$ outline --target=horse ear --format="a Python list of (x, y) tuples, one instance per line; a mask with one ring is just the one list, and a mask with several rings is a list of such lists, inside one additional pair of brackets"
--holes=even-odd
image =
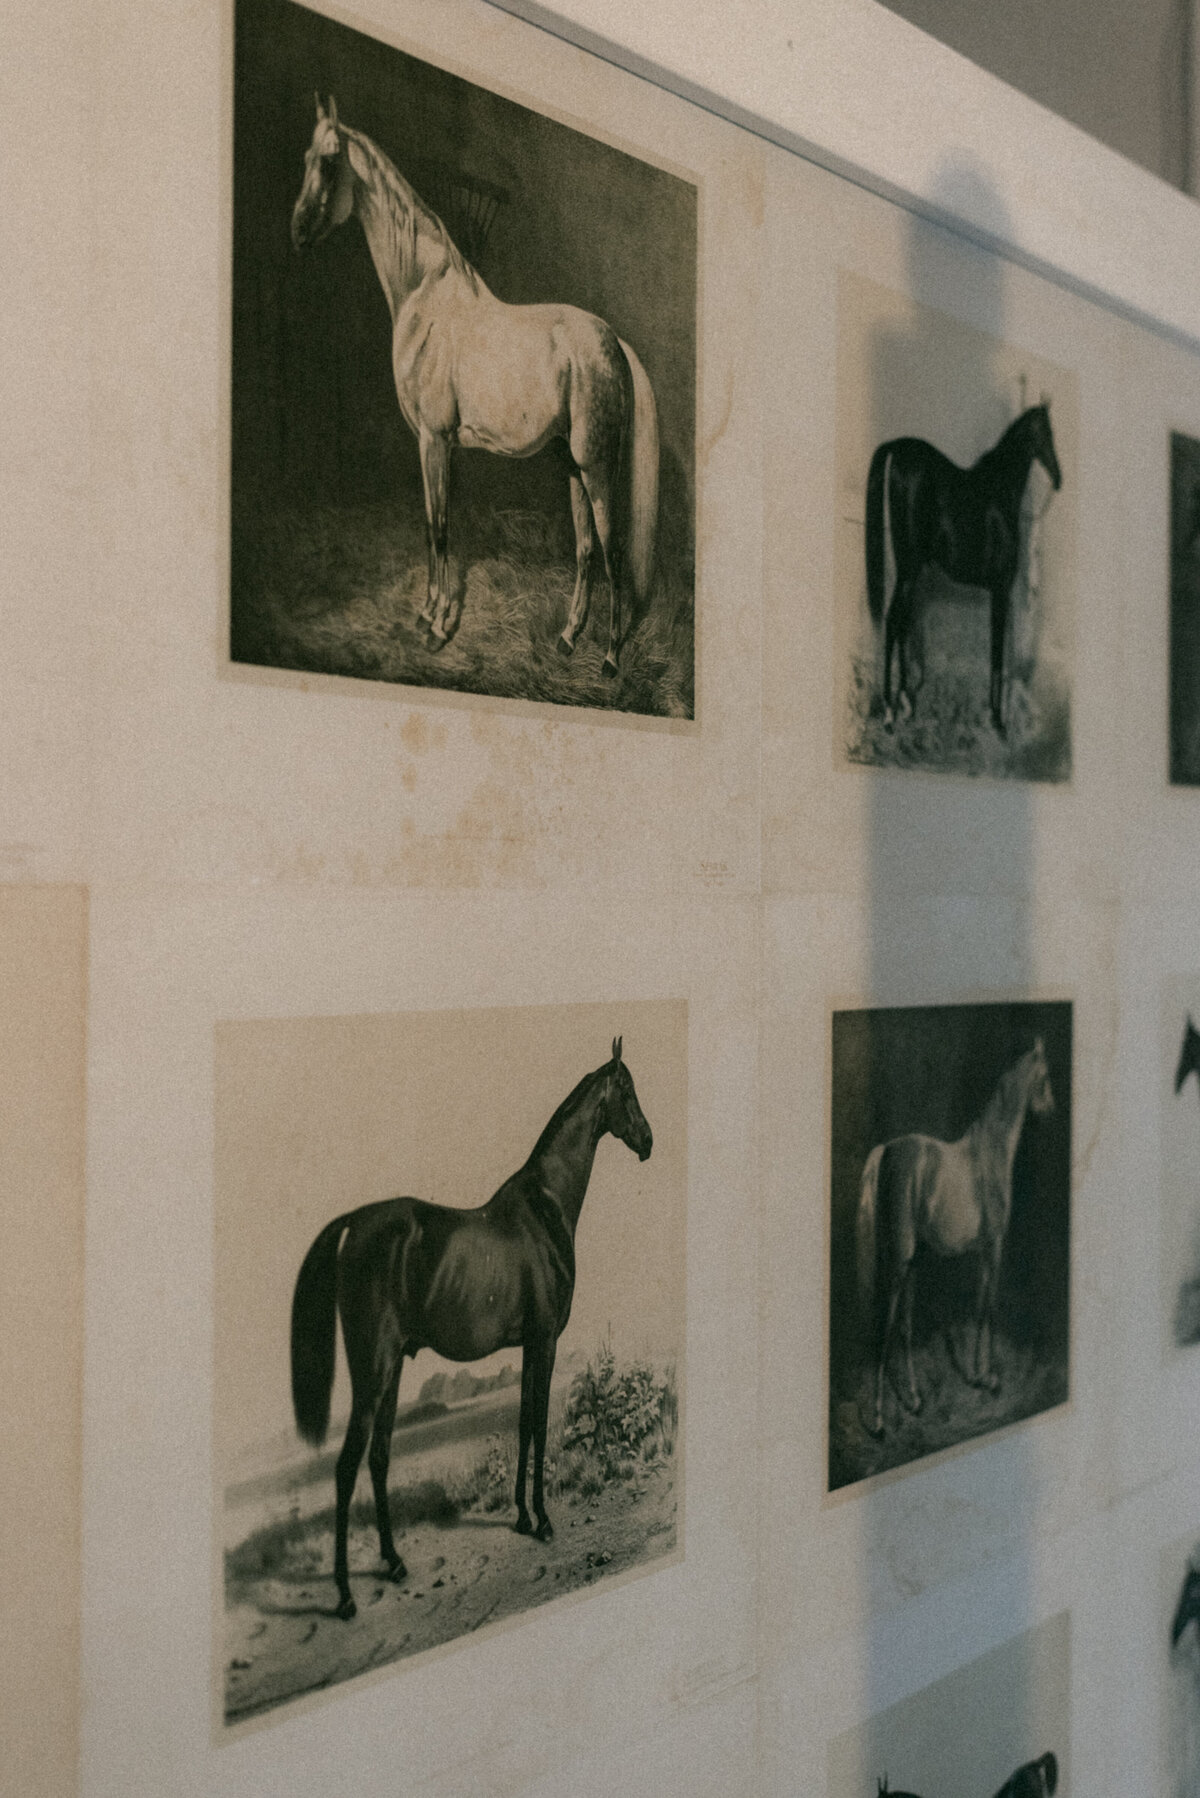
[(338, 126), (338, 115), (336, 101), (331, 93), (329, 103), (328, 120), (335, 130)]
[(1048, 411), (1051, 403), (1051, 396), (1043, 390), (1040, 394), (1040, 405)]
[(1044, 1059), (1045, 1055), (1044, 1044), (1043, 1038), (1039, 1035), (1035, 1040), (1035, 1052)]
[(622, 1049), (622, 1037), (617, 1037), (613, 1039), (612, 1052), (612, 1061), (617, 1062), (621, 1061)]
[(324, 108), (320, 98), (319, 92), (314, 92), (314, 97), (318, 122), (324, 120), (326, 116)]

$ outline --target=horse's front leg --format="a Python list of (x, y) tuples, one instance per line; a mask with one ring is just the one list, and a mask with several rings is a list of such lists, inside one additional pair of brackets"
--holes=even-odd
[(570, 493), (576, 544), (576, 581), (568, 619), (558, 641), (559, 654), (567, 656), (572, 653), (579, 634), (586, 624), (589, 606), (591, 568), (595, 543), (591, 506), (578, 472), (572, 472), (570, 479)]
[(914, 1264), (910, 1262), (904, 1277), (902, 1301), (906, 1372), (909, 1390), (909, 1407), (914, 1415), (920, 1412), (922, 1403), (914, 1369), (912, 1342), (912, 1325), (915, 1281), (914, 1276)]
[(514, 1527), (517, 1533), (533, 1535), (533, 1526), (526, 1504), (526, 1484), (529, 1448), (533, 1433), (535, 1410), (535, 1350), (527, 1343), (523, 1350), (521, 1388), (518, 1434), (518, 1455), (515, 1490), (515, 1500), (518, 1514)]
[(422, 427), (419, 443), (424, 490), (429, 562), (427, 603), (420, 616), (429, 626), (431, 647), (435, 652), (445, 646), (453, 633), (448, 556), (448, 495), (451, 446), (449, 437)]
[(556, 1352), (556, 1341), (552, 1339), (537, 1360), (537, 1387), (535, 1395), (534, 1441), (533, 1506), (537, 1520), (536, 1537), (544, 1542), (553, 1536), (553, 1528), (545, 1508), (543, 1485), (544, 1462), (548, 1423), (548, 1414), (551, 1382)]

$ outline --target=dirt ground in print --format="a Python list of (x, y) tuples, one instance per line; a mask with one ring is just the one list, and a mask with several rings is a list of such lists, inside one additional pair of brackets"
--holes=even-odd
[[(530, 1608), (665, 1564), (681, 1551), (687, 1012), (683, 1001), (238, 1022), (218, 1027), (216, 1474), (215, 1542), (223, 1592), (215, 1639), (220, 1715), (231, 1725), (338, 1682), (508, 1622)], [(349, 1608), (335, 1585), (335, 1468), (350, 1414), (351, 1391), (339, 1324), (328, 1436), (318, 1448), (300, 1439), (292, 1414), (288, 1342), (298, 1269), (330, 1221), (409, 1192), (457, 1213), (486, 1203), (596, 1082), (606, 1091), (617, 1044), (654, 1144), (643, 1160), (612, 1133), (599, 1139), (575, 1233), (575, 1291), (550, 1382), (545, 1462), (546, 1539), (518, 1532), (515, 1496), (522, 1362), (519, 1345), (464, 1363), (423, 1348), (403, 1363), (387, 1476), (388, 1514), (402, 1568), (388, 1577), (366, 1457), (361, 1465), (347, 1525)]]

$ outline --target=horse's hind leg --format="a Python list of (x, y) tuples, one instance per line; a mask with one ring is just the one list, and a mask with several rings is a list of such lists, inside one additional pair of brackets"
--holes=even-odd
[(520, 1407), (518, 1433), (518, 1457), (516, 1477), (515, 1498), (518, 1515), (514, 1527), (517, 1533), (533, 1535), (533, 1527), (526, 1504), (526, 1482), (529, 1448), (532, 1437), (535, 1411), (535, 1351), (527, 1344), (523, 1351)]
[(912, 1323), (915, 1281), (914, 1276), (914, 1265), (910, 1262), (903, 1279), (902, 1302), (906, 1371), (909, 1390), (909, 1408), (915, 1414), (920, 1412), (922, 1403), (914, 1368), (912, 1345)]
[(443, 647), (453, 634), (457, 618), (452, 621), (448, 555), (448, 491), (451, 446), (448, 439), (423, 429), (419, 442), (424, 491), (429, 553), (429, 586), (426, 606), (420, 616), (430, 626), (430, 649), (436, 651)]
[(578, 471), (573, 470), (570, 476), (570, 493), (576, 544), (576, 582), (568, 619), (558, 641), (559, 654), (567, 656), (572, 653), (579, 634), (585, 626), (588, 614), (591, 567), (594, 553), (595, 537), (591, 505)]
[(1003, 585), (993, 588), (991, 599), (991, 650), (989, 699), (992, 719), (997, 733), (1003, 738), (1007, 734), (1004, 713), (1004, 656), (1007, 627), (1009, 585), (1007, 579)]
[(386, 1387), (375, 1416), (368, 1455), (374, 1495), (381, 1556), (388, 1568), (390, 1580), (398, 1583), (407, 1576), (407, 1569), (395, 1546), (392, 1533), (387, 1486), (387, 1478), (402, 1363), (402, 1357), (394, 1376)]
[(606, 473), (594, 468), (581, 470), (581, 477), (587, 493), (604, 564), (610, 600), (610, 618), (609, 639), (602, 670), (605, 677), (612, 678), (618, 674), (618, 651), (620, 639), (620, 593), (615, 543), (612, 522), (611, 487)]
[(348, 1569), (348, 1518), (350, 1505), (367, 1438), (368, 1411), (355, 1399), (343, 1445), (338, 1457), (336, 1470), (335, 1578), (339, 1600), (337, 1615), (345, 1621), (356, 1616), (356, 1606), (350, 1592)]

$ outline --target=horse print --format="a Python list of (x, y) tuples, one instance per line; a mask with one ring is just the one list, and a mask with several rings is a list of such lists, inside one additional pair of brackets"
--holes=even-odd
[(1047, 1798), (1070, 1793), (1070, 1619), (1065, 1612), (1009, 1640), (831, 1740), (828, 1747), (828, 1798)]
[(1162, 1028), (1162, 1076), (1163, 1302), (1174, 1346), (1181, 1348), (1200, 1342), (1200, 1033), (1193, 1022), (1192, 1007), (1200, 1011), (1200, 981), (1187, 986), (1174, 981), (1164, 998)]
[[(551, 1599), (673, 1559), (682, 1462), (679, 1426), (686, 1191), (686, 1008), (676, 1003), (627, 1004), (222, 1026), (218, 1046), (219, 1127), (217, 1432), (224, 1493), (225, 1608), (218, 1630), (226, 1722), (238, 1722), (318, 1687), (448, 1642)], [(355, 1499), (364, 1454), (370, 1495)], [(290, 1367), (291, 1418), (279, 1402)]]
[(693, 715), (693, 545), (697, 192), (693, 185), (285, 0), (238, 0), (235, 102), (233, 513), (231, 652), (234, 661), (660, 715)]
[[(871, 614), (883, 631), (882, 699), (886, 724), (894, 725), (898, 714), (911, 718), (916, 708), (916, 686), (911, 683), (908, 644), (924, 596), (922, 577), (935, 568), (957, 583), (986, 590), (990, 607), (990, 665), (989, 702), (993, 726), (1002, 738), (1006, 733), (1006, 701), (1012, 669), (1006, 670), (1010, 599), (1019, 568), (1022, 507), (1033, 463), (1041, 463), (1056, 492), (1062, 485), (1047, 403), (1023, 411), (995, 446), (964, 470), (923, 439), (906, 437), (882, 443), (871, 458), (866, 495), (866, 581)], [(890, 595), (885, 591), (885, 554), (890, 547), (896, 573)], [(899, 663), (895, 708), (892, 685), (893, 663)]]
[[(1056, 1755), (1048, 1753), (1035, 1760), (1027, 1763), (1016, 1771), (1003, 1785), (994, 1798), (1049, 1798), (1057, 1791), (1058, 1769)], [(919, 1798), (916, 1794), (891, 1791), (886, 1774), (878, 1783), (877, 1798)]]
[(1200, 440), (1180, 433), (1170, 434), (1170, 631), (1169, 658), (1169, 771), (1172, 784), (1200, 785)]
[(851, 763), (1056, 781), (1070, 774), (1070, 668), (1074, 602), (1075, 479), (1078, 431), (1076, 382), (1070, 372), (843, 270), (839, 275), (836, 585), (839, 657), (845, 678), (845, 708), (838, 723), (838, 753)]
[(1065, 1002), (839, 1011), (833, 1017), (829, 1482), (831, 1490), (973, 1438), (1062, 1402), (1067, 1394), (1071, 1008)]
[(1162, 1694), (1162, 1789), (1166, 1798), (1200, 1798), (1200, 1543), (1191, 1535), (1165, 1549), (1161, 1557), (1158, 1660)]

